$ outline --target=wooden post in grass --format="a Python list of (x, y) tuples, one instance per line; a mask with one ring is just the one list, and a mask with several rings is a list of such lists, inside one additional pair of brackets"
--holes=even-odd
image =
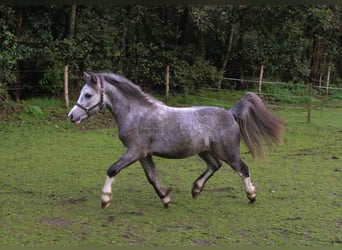
[(165, 83), (166, 87), (165, 100), (167, 104), (169, 100), (169, 80), (170, 72), (169, 65), (166, 66), (166, 70)]
[(308, 85), (308, 106), (307, 121), (309, 124), (311, 121), (311, 117), (312, 101), (312, 84), (310, 80), (310, 83)]
[(329, 95), (329, 88), (330, 80), (331, 68), (329, 65), (328, 70), (327, 78), (326, 87), (326, 95)]
[(64, 67), (64, 93), (65, 103), (67, 110), (69, 107), (69, 101), (68, 86), (68, 65), (67, 65), (65, 66)]
[(262, 89), (263, 74), (264, 70), (264, 66), (262, 63), (260, 71), (259, 84), (259, 90), (258, 88), (259, 95), (261, 95)]

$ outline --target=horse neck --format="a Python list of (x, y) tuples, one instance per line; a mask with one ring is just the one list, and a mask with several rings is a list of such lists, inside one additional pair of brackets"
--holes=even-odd
[(133, 112), (141, 112), (145, 107), (145, 106), (138, 102), (130, 99), (120, 93), (116, 93), (114, 89), (114, 87), (110, 86), (109, 89), (106, 94), (109, 98), (107, 105), (114, 118), (119, 126), (125, 122), (128, 115), (129, 115)]

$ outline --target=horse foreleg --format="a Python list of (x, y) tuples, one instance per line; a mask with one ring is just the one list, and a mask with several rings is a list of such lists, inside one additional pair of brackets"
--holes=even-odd
[(104, 186), (102, 190), (101, 201), (101, 205), (103, 209), (107, 208), (110, 204), (110, 202), (112, 198), (112, 184), (114, 181), (114, 177), (112, 177), (106, 176), (106, 180)]
[(101, 205), (103, 209), (109, 207), (111, 199), (112, 199), (112, 184), (114, 181), (114, 176), (116, 176), (123, 168), (127, 167), (136, 161), (137, 161), (137, 159), (136, 155), (129, 151), (126, 153), (116, 162), (108, 169), (105, 183), (102, 190), (101, 201)]
[(171, 190), (172, 189), (164, 190), (161, 186), (161, 182), (156, 172), (155, 165), (151, 156), (150, 155), (145, 158), (140, 160), (140, 162), (144, 170), (146, 176), (149, 182), (153, 187), (164, 205), (165, 208), (169, 208), (168, 207), (171, 201), (169, 194)]
[(193, 198), (196, 198), (200, 193), (204, 187), (205, 184), (212, 175), (221, 167), (222, 163), (217, 159), (209, 152), (203, 152), (198, 155), (207, 163), (207, 168), (205, 172), (193, 182), (192, 193)]

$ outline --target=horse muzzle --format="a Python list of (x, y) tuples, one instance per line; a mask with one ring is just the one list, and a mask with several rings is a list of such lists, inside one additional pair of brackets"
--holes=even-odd
[(81, 120), (82, 119), (75, 119), (72, 114), (71, 116), (69, 116), (71, 122), (77, 124), (77, 125), (80, 124)]
[(77, 125), (80, 124), (82, 120), (88, 117), (88, 115), (86, 114), (77, 114), (80, 112), (77, 112), (77, 108), (75, 107), (69, 112), (68, 116), (71, 122), (77, 124)]

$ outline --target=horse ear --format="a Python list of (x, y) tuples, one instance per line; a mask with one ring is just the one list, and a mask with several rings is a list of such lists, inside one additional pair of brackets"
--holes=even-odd
[(83, 72), (83, 74), (86, 80), (89, 79), (90, 79), (95, 83), (97, 83), (98, 77), (97, 79), (97, 75), (94, 73), (88, 72), (90, 73), (86, 72)]
[(98, 87), (100, 87), (99, 84), (98, 78), (96, 74), (94, 73), (88, 72), (90, 73), (84, 72), (83, 72), (85, 79), (87, 80), (85, 81), (90, 80), (89, 82), (93, 84)]
[(94, 73), (90, 73), (90, 76), (93, 82), (96, 84), (98, 81), (97, 75)]

